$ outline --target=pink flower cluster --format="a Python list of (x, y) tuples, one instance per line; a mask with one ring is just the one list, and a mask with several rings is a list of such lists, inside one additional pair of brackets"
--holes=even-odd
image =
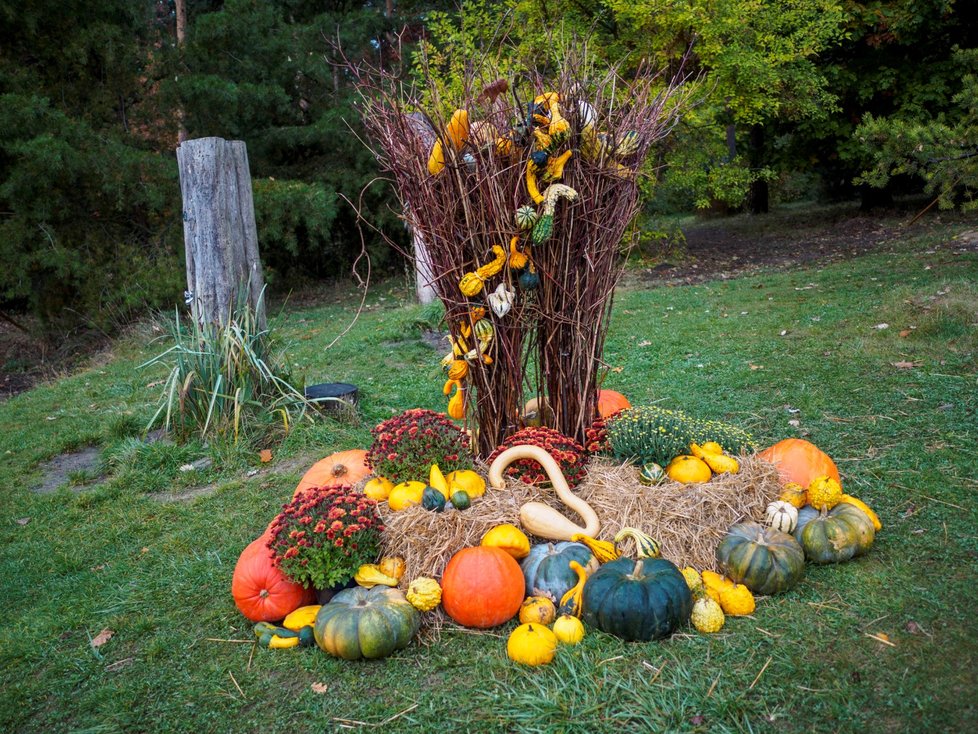
[(375, 439), (367, 454), (366, 463), (378, 476), (382, 476), (395, 483), (427, 477), (431, 464), (437, 463), (444, 472), (472, 468), (472, 461), (467, 434), (443, 414), (424, 409), (410, 409), (379, 424), (371, 432)]

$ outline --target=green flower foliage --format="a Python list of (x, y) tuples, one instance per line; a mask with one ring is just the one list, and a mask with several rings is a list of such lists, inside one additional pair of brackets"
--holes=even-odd
[(616, 458), (642, 463), (654, 462), (664, 466), (676, 456), (689, 453), (690, 443), (718, 442), (728, 453), (735, 454), (755, 450), (756, 446), (750, 434), (735, 426), (719, 421), (694, 418), (679, 410), (670, 410), (655, 406), (638, 406), (623, 410), (609, 418), (606, 423), (608, 441), (612, 453)]

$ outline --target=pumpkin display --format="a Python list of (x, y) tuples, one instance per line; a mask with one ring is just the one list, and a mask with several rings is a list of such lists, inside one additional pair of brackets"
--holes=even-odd
[(690, 455), (681, 455), (674, 458), (667, 466), (665, 470), (670, 479), (682, 483), (704, 483), (709, 481), (712, 476), (711, 468), (701, 459)]
[(267, 532), (249, 544), (240, 555), (234, 569), (231, 590), (236, 606), (247, 619), (254, 622), (268, 622), (282, 619), (298, 608), (315, 602), (315, 592), (289, 580), (281, 570), (274, 566), (272, 553), (267, 546), (269, 537)]
[(363, 450), (350, 450), (335, 453), (315, 463), (303, 476), (297, 486), (293, 497), (310, 488), (325, 487), (344, 485), (352, 486), (371, 475), (372, 471), (366, 464), (367, 451)]
[(807, 496), (807, 489), (794, 482), (789, 482), (784, 485), (779, 500), (787, 502), (797, 509), (800, 509), (808, 503)]
[(847, 494), (842, 494), (840, 501), (842, 502), (851, 504), (857, 507), (865, 513), (870, 519), (874, 526), (874, 529), (878, 532), (883, 528), (880, 520), (876, 513), (867, 505), (857, 498)]
[(691, 620), (695, 629), (699, 632), (709, 634), (717, 632), (724, 626), (725, 616), (721, 606), (709, 596), (703, 595), (695, 601), (691, 614)]
[(840, 502), (843, 494), (840, 484), (835, 480), (827, 476), (821, 476), (814, 479), (809, 486), (808, 491), (808, 501), (811, 506), (817, 510), (831, 509)]
[[(525, 558), (531, 551), (530, 540), (517, 526), (507, 523), (493, 527), (483, 535), (480, 545), (500, 548), (517, 560)], [(528, 596), (532, 593), (528, 591)]]
[(411, 581), (408, 587), (406, 598), (417, 610), (424, 612), (431, 611), (439, 605), (441, 601), (442, 591), (441, 587), (436, 580), (429, 577), (418, 577)]
[(490, 628), (506, 622), (517, 614), (524, 598), (524, 576), (517, 561), (505, 551), (497, 547), (477, 546), (464, 548), (453, 555), (446, 566), (442, 578), (442, 605), (445, 611), (454, 621), (463, 626), (477, 628)]
[(792, 534), (800, 543), (802, 533), (806, 525), (813, 519), (819, 515), (819, 511), (809, 505), (806, 505), (798, 510), (798, 518), (795, 529)]
[(742, 583), (755, 594), (771, 595), (787, 591), (794, 587), (803, 577), (805, 555), (799, 543), (791, 535), (755, 522), (745, 522), (733, 526), (718, 546), (716, 552), (717, 559), (726, 576), (737, 583)]
[(662, 558), (634, 560), (623, 558), (603, 565), (587, 578), (583, 593), (583, 619), (586, 624), (629, 641), (648, 641), (665, 637), (689, 620), (693, 604), (692, 596), (684, 576), (672, 562)]
[(562, 615), (554, 621), (552, 629), (559, 642), (566, 645), (575, 645), (582, 641), (585, 634), (584, 626), (580, 619), (571, 615)]
[(383, 477), (375, 477), (367, 482), (363, 489), (365, 496), (378, 502), (387, 500), (394, 486), (391, 481)]
[(377, 586), (370, 589), (356, 587), (342, 590), (318, 611), (314, 626), (315, 641), (320, 648), (334, 657), (350, 660), (383, 658), (408, 645), (420, 626), (420, 615), (399, 590), (383, 586)]
[(545, 596), (557, 602), (572, 588), (577, 584), (578, 576), (570, 566), (570, 561), (576, 561), (590, 571), (596, 570), (598, 563), (590, 549), (580, 543), (561, 541), (562, 542), (540, 544), (530, 547), (528, 553), (521, 563), (521, 566), (525, 581), (525, 595), (530, 596)]
[(776, 529), (786, 533), (792, 533), (797, 523), (798, 517), (798, 510), (791, 504), (782, 500), (770, 502), (766, 510), (765, 518), (768, 525)]
[(606, 418), (622, 409), (630, 408), (631, 404), (625, 396), (618, 392), (606, 389), (599, 390), (598, 401), (598, 413), (601, 418)]
[(776, 466), (783, 483), (793, 482), (803, 487), (808, 487), (814, 479), (820, 476), (828, 476), (841, 484), (841, 480), (836, 466), (830, 457), (810, 442), (803, 439), (791, 438), (781, 441), (760, 452), (758, 457)]
[(520, 623), (528, 623), (532, 622), (544, 625), (548, 625), (552, 623), (556, 616), (556, 608), (553, 601), (547, 597), (541, 596), (530, 596), (525, 599), (520, 607), (519, 616)]
[(869, 517), (856, 506), (848, 503), (840, 503), (830, 510), (823, 509), (819, 515), (806, 524), (800, 539), (806, 558), (816, 564), (844, 562), (868, 551), (874, 541), (875, 529)]
[(423, 482), (415, 481), (406, 481), (394, 486), (388, 498), (388, 504), (391, 511), (401, 511), (411, 506), (421, 504), (426, 486)]
[(508, 638), (507, 645), (507, 654), (510, 659), (518, 663), (529, 666), (536, 666), (551, 663), (555, 655), (558, 641), (553, 631), (541, 624), (527, 623), (515, 628)]

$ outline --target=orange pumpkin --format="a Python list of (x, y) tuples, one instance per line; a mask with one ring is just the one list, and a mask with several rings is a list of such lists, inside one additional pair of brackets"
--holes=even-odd
[(304, 474), (295, 491), (293, 497), (308, 489), (313, 488), (347, 485), (352, 486), (372, 473), (365, 463), (367, 452), (363, 450), (349, 450), (335, 453), (317, 462)]
[(521, 568), (512, 556), (500, 548), (487, 546), (467, 547), (457, 552), (446, 565), (442, 579), (442, 605), (446, 613), (460, 625), (477, 628), (490, 628), (508, 621), (517, 614), (524, 598), (525, 582)]
[(757, 454), (762, 459), (776, 466), (783, 483), (795, 482), (806, 489), (816, 477), (827, 476), (842, 484), (837, 467), (830, 457), (810, 442), (802, 439), (790, 438), (781, 441)]
[(631, 407), (630, 403), (626, 397), (620, 393), (612, 390), (603, 389), (599, 391), (598, 404), (598, 413), (601, 418), (605, 418), (620, 410)]
[(241, 554), (234, 569), (231, 592), (236, 605), (245, 617), (254, 622), (264, 621), (269, 622), (280, 620), (299, 607), (314, 603), (316, 598), (315, 591), (291, 582), (273, 563), (273, 554), (267, 547), (269, 536), (267, 532), (247, 546)]

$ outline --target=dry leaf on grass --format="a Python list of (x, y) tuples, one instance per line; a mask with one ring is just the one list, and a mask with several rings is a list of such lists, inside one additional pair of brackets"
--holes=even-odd
[(31, 517), (25, 517), (23, 518), (19, 518), (15, 520), (16, 524), (20, 525), (21, 526), (25, 526), (31, 521)]
[(266, 463), (271, 462), (272, 458), (272, 451), (269, 449), (263, 449), (259, 452), (259, 456), (261, 463)]
[(107, 643), (112, 638), (115, 632), (109, 628), (105, 628), (95, 636), (91, 641), (91, 646), (96, 649)]
[(896, 362), (892, 362), (891, 365), (899, 369), (911, 369), (915, 367), (919, 367), (923, 365), (923, 362), (900, 361)]
[(325, 694), (328, 689), (328, 685), (324, 683), (318, 682), (313, 682), (310, 687), (313, 692), (319, 694)]

